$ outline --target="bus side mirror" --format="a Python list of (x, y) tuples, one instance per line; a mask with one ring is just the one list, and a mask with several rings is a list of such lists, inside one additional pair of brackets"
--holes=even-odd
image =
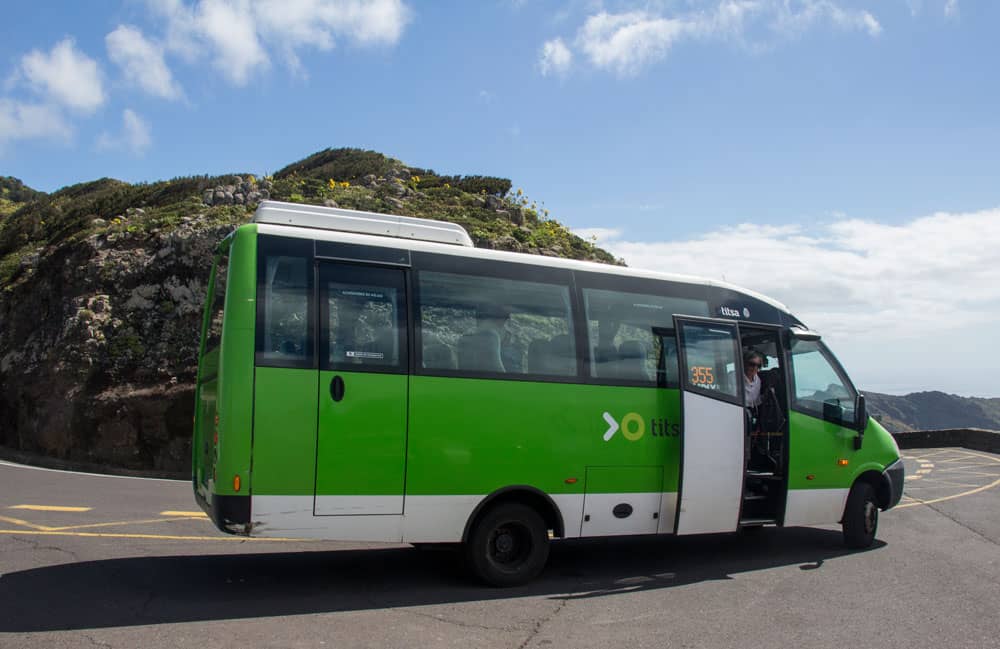
[(854, 443), (856, 451), (861, 449), (865, 430), (867, 426), (868, 416), (865, 397), (863, 394), (859, 394), (856, 399), (855, 408), (855, 423), (858, 434)]

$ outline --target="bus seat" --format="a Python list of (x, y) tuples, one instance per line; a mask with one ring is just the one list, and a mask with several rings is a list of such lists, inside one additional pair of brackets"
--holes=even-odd
[(527, 372), (533, 374), (548, 374), (550, 364), (549, 360), (550, 356), (549, 342), (546, 338), (541, 338), (530, 341), (527, 352)]
[(549, 342), (550, 357), (552, 365), (550, 366), (551, 374), (562, 376), (568, 376), (576, 374), (576, 359), (575, 354), (570, 336), (566, 334), (560, 334), (553, 337)]
[(619, 360), (619, 356), (618, 351), (613, 344), (604, 344), (593, 347), (593, 366), (592, 368), (593, 376), (604, 378), (612, 378), (616, 376), (616, 367)]
[(425, 345), (423, 350), (422, 363), (424, 368), (439, 369), (457, 369), (457, 363), (454, 352), (451, 347), (446, 344), (439, 342), (433, 342)]
[(619, 347), (618, 378), (632, 380), (638, 380), (647, 381), (650, 379), (646, 365), (647, 355), (646, 349), (642, 342), (637, 340), (624, 340)]
[(458, 368), (462, 370), (485, 372), (505, 372), (500, 353), (500, 338), (496, 331), (484, 329), (462, 336), (458, 342)]

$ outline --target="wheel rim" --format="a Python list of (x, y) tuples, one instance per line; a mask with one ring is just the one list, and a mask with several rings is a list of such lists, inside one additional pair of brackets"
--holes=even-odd
[(878, 517), (878, 510), (876, 505), (871, 501), (866, 501), (864, 509), (864, 528), (867, 535), (870, 535), (874, 534), (876, 528)]
[(516, 571), (523, 565), (531, 553), (532, 543), (530, 530), (525, 526), (512, 521), (496, 526), (491, 533), (488, 540), (487, 554), (491, 563), (498, 568), (506, 572)]

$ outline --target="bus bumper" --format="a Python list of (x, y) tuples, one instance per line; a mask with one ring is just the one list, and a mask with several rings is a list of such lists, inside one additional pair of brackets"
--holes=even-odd
[(206, 512), (219, 530), (231, 534), (249, 536), (251, 509), (251, 501), (250, 496), (239, 496), (211, 494), (211, 505), (206, 500), (201, 493), (196, 492), (195, 496), (198, 503)]
[(898, 504), (902, 496), (904, 484), (904, 467), (901, 457), (886, 468), (883, 474), (883, 479), (888, 491), (886, 502), (882, 509), (886, 510), (890, 509)]

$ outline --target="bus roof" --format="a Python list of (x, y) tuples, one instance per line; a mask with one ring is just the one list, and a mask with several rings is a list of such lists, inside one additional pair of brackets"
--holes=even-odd
[(791, 313), (783, 303), (751, 290), (722, 281), (689, 275), (671, 273), (556, 257), (487, 249), (474, 247), (467, 233), (461, 226), (447, 222), (334, 208), (269, 201), (262, 201), (251, 221), (258, 223), (258, 233), (327, 241), (337, 241), (390, 248), (402, 247), (416, 251), (525, 264), (542, 267), (559, 268), (693, 284), (734, 291), (764, 302), (786, 313)]
[(427, 241), (473, 247), (473, 242), (465, 230), (459, 225), (441, 221), (328, 207), (271, 201), (261, 201), (252, 219), (255, 223), (267, 223), (293, 226)]

